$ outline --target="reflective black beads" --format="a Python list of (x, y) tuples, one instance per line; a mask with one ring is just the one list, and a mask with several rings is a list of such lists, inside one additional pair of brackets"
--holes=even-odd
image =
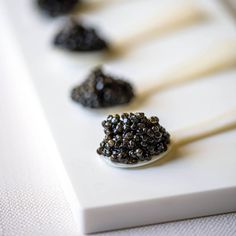
[(135, 164), (139, 162), (151, 160), (153, 155), (158, 155), (166, 151), (170, 142), (170, 136), (168, 132), (160, 125), (157, 117), (152, 117), (148, 119), (143, 113), (123, 113), (121, 116), (117, 114), (113, 116), (114, 115), (109, 115), (106, 120), (101, 123), (104, 128), (105, 137), (101, 143), (99, 148), (97, 149), (97, 153), (104, 156), (108, 158), (113, 162), (127, 164)]
[[(81, 103), (84, 107), (95, 108), (104, 108), (129, 103), (134, 96), (133, 88), (129, 83), (125, 81), (104, 73), (101, 68), (96, 68), (88, 77), (82, 84), (74, 88), (71, 93), (71, 98), (76, 102)], [(123, 129), (123, 123), (116, 126), (116, 132), (121, 132)], [(115, 117), (112, 117), (112, 124), (116, 124), (121, 120)], [(107, 123), (107, 125), (111, 125), (111, 123)]]
[(77, 0), (37, 0), (37, 3), (39, 7), (44, 13), (48, 15), (48, 16), (55, 17), (69, 13), (75, 6), (79, 1)]
[(108, 48), (108, 45), (106, 41), (100, 37), (97, 31), (93, 28), (84, 26), (78, 22), (72, 19), (70, 19), (69, 23), (66, 24), (62, 30), (58, 33), (54, 39), (54, 45), (63, 49), (71, 51), (84, 52), (89, 52), (100, 51)]

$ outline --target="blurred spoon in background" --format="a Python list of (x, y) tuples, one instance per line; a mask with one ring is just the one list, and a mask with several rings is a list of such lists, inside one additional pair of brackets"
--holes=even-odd
[(66, 51), (83, 53), (100, 52), (104, 53), (102, 60), (103, 63), (129, 52), (132, 48), (136, 47), (147, 40), (154, 37), (165, 33), (170, 32), (205, 19), (203, 12), (195, 6), (187, 4), (176, 7), (176, 6), (163, 14), (151, 17), (131, 33), (127, 32), (121, 39), (113, 40), (112, 41), (106, 38), (96, 29), (80, 22), (76, 17), (71, 18), (56, 35), (54, 39), (54, 45)]

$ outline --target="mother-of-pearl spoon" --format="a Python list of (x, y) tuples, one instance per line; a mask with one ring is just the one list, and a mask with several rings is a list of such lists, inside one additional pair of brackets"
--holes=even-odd
[(187, 5), (175, 6), (167, 12), (158, 16), (152, 17), (141, 25), (131, 33), (127, 32), (125, 36), (120, 39), (115, 40), (111, 40), (107, 39), (101, 35), (99, 33), (95, 28), (82, 24), (77, 20), (75, 16), (67, 23), (65, 25), (54, 38), (54, 44), (58, 47), (69, 51), (78, 52), (105, 52), (104, 60), (107, 61), (111, 59), (112, 57), (120, 55), (127, 52), (136, 45), (158, 34), (164, 33), (189, 24), (195, 22), (204, 18), (202, 11), (195, 6), (187, 4)]
[(126, 81), (119, 79), (117, 81), (116, 77), (103, 73), (102, 70), (95, 70), (90, 75), (83, 83), (73, 89), (71, 95), (72, 99), (86, 107), (93, 108), (104, 108), (118, 106), (116, 105), (130, 104), (126, 110), (135, 110), (143, 104), (149, 97), (158, 92), (167, 88), (205, 76), (232, 67), (236, 65), (236, 40), (227, 40), (216, 45), (211, 46), (207, 50), (186, 63), (179, 65), (177, 69), (169, 68), (169, 72), (160, 77), (158, 82), (152, 85), (148, 88), (143, 88), (135, 94), (135, 88)]
[(161, 159), (165, 158), (170, 155), (174, 153), (177, 149), (192, 142), (206, 138), (210, 136), (214, 135), (234, 129), (236, 129), (236, 109), (228, 112), (195, 126), (180, 130), (175, 132), (171, 132), (171, 141), (169, 145), (167, 150), (159, 155), (153, 156), (151, 160), (147, 161), (140, 161), (135, 164), (126, 164), (114, 162), (111, 161), (109, 157), (101, 156), (101, 159), (111, 166), (121, 168), (135, 168), (148, 165)]

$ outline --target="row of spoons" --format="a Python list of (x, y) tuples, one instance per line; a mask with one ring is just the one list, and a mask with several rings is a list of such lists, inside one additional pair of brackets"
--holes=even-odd
[[(111, 125), (105, 128), (106, 137), (101, 144), (98, 153), (102, 156), (102, 160), (113, 166), (123, 168), (133, 168), (147, 165), (170, 155), (180, 147), (191, 142), (231, 129), (236, 128), (236, 110), (234, 110), (196, 127), (183, 130), (177, 134), (171, 132), (171, 136), (159, 125), (159, 121), (152, 122), (152, 120), (158, 120), (158, 118), (150, 118), (150, 120), (142, 113), (125, 113), (121, 116), (127, 117), (120, 120), (120, 115), (110, 116), (102, 123)], [(129, 105), (126, 110), (135, 110), (140, 107), (155, 93), (163, 91), (168, 88), (212, 74), (236, 65), (236, 42), (228, 40), (219, 44), (214, 45), (203, 54), (184, 64), (180, 65), (176, 68), (169, 69), (168, 73), (159, 78), (159, 82), (151, 85), (151, 87), (141, 89), (134, 87), (128, 81), (113, 75), (105, 73), (101, 67), (93, 70), (86, 80), (81, 84), (73, 89), (71, 95), (72, 99), (85, 107), (99, 109), (112, 107), (120, 105)], [(204, 19), (204, 15), (202, 11), (195, 7), (189, 5), (184, 7), (175, 8), (169, 14), (165, 14), (161, 17), (155, 17), (150, 19), (142, 29), (131, 35), (127, 35), (121, 39), (112, 42), (101, 35), (97, 29), (86, 25), (78, 21), (77, 17), (72, 17), (59, 32), (54, 39), (54, 45), (61, 49), (69, 51), (86, 53), (97, 52), (103, 52), (103, 62), (107, 62), (114, 58), (120, 57), (141, 43), (157, 35), (168, 32), (195, 22)], [(46, 3), (46, 10), (49, 15), (55, 16), (69, 12), (79, 1), (73, 0), (66, 2), (61, 2), (64, 8), (64, 12), (58, 6), (52, 10)], [(153, 151), (154, 155), (144, 157), (144, 150), (148, 150), (151, 148), (144, 148), (150, 145), (147, 140), (151, 138), (150, 144), (156, 143)], [(129, 130), (129, 128), (122, 128), (126, 119), (135, 127), (137, 125), (145, 127), (141, 129), (137, 129)], [(121, 139), (127, 139), (127, 147), (125, 142), (119, 146), (115, 147), (121, 140), (116, 140), (117, 136)], [(47, 0), (38, 0), (39, 6), (42, 8)], [(140, 123), (132, 123), (132, 118), (136, 118)], [(118, 118), (120, 130), (117, 131), (117, 120)], [(145, 119), (147, 127), (142, 123)], [(132, 140), (135, 136), (139, 141)], [(132, 145), (132, 150), (128, 146)], [(59, 3), (55, 0), (54, 4)], [(53, 8), (57, 5), (51, 5)], [(156, 129), (156, 133), (152, 131)]]

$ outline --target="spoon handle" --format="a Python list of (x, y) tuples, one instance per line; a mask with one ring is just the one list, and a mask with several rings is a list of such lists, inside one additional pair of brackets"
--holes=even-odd
[(229, 112), (225, 113), (207, 121), (191, 127), (178, 131), (173, 134), (173, 139), (176, 140), (175, 143), (176, 145), (181, 146), (201, 139), (224, 132), (234, 129), (236, 129), (236, 109), (234, 109)]
[(205, 53), (182, 65), (176, 69), (172, 69), (170, 73), (164, 75), (162, 80), (154, 86), (152, 88), (148, 89), (143, 93), (151, 94), (163, 89), (189, 81), (196, 79), (202, 76), (204, 76), (221, 71), (222, 70), (236, 66), (236, 40), (229, 40), (220, 43), (209, 48)]
[(136, 45), (156, 35), (174, 30), (182, 26), (188, 25), (198, 20), (203, 18), (202, 12), (195, 6), (190, 5), (182, 6), (168, 11), (164, 14), (158, 15), (155, 19), (151, 18), (148, 22), (146, 22), (144, 26), (138, 27), (144, 30), (139, 30), (135, 33), (113, 43), (111, 47), (111, 51), (119, 53), (124, 53)]

